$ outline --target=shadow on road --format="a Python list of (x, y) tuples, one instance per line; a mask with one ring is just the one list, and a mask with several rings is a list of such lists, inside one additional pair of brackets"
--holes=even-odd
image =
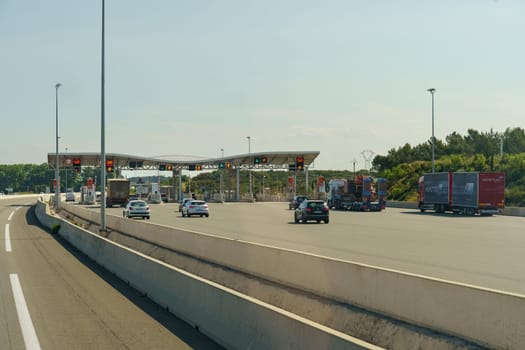
[(173, 334), (193, 349), (214, 350), (224, 348), (214, 342), (196, 329), (192, 328), (190, 325), (178, 318), (131, 287), (114, 275), (99, 265), (60, 236), (52, 232), (52, 230), (42, 226), (36, 217), (34, 205), (28, 205), (29, 209), (26, 214), (26, 221), (28, 225), (36, 226), (46, 232), (68, 252), (84, 265), (96, 274), (135, 305), (161, 324)]

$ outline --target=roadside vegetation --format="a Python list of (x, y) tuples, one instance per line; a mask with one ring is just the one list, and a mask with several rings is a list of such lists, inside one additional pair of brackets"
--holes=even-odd
[[(436, 139), (435, 150), (435, 172), (458, 171), (483, 171), (504, 172), (506, 176), (506, 205), (513, 206), (525, 206), (525, 131), (521, 128), (508, 128), (504, 133), (484, 132), (469, 129), (467, 135), (463, 136), (454, 132), (446, 137), (445, 142)], [(416, 200), (418, 179), (422, 174), (431, 172), (431, 144), (430, 139), (428, 143), (412, 146), (407, 144), (396, 149), (391, 149), (386, 156), (376, 156), (372, 163), (374, 171), (377, 175), (388, 179), (389, 186), (389, 200)]]

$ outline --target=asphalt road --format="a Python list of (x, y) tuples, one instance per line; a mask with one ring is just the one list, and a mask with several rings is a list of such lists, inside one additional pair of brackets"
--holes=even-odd
[[(210, 203), (210, 218), (182, 218), (178, 212), (178, 203), (151, 205), (152, 211), (151, 222), (179, 228), (305, 252), (438, 278), (521, 294), (525, 294), (525, 218), (505, 216), (479, 217), (466, 217), (449, 214), (421, 213), (415, 210), (390, 208), (383, 212), (349, 212), (331, 211), (330, 224), (319, 223), (293, 224), (293, 211), (288, 210), (288, 203), (231, 203), (220, 204)], [(122, 208), (107, 208), (107, 215), (122, 215)]]
[(212, 341), (120, 281), (91, 262), (59, 238), (39, 226), (31, 206), (33, 198), (0, 199), (0, 223), (1, 227), (0, 252), (0, 349), (54, 349), (208, 349), (220, 349)]

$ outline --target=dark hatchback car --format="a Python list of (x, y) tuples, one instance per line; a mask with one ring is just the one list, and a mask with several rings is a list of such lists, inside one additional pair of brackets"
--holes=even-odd
[(290, 210), (295, 209), (297, 209), (303, 200), (308, 199), (307, 196), (301, 195), (297, 195), (293, 197), (289, 204), (289, 208)]
[(329, 222), (329, 209), (323, 200), (311, 200), (305, 199), (295, 210), (294, 215), (294, 219), (295, 223), (299, 223), (301, 220), (304, 224), (308, 221), (315, 221), (318, 223), (323, 220), (327, 225)]

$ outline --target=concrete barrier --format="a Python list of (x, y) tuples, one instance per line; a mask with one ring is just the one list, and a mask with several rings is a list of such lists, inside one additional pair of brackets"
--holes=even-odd
[[(263, 278), (343, 302), (355, 305), (417, 325), (460, 337), (496, 349), (521, 349), (525, 341), (525, 296), (476, 287), (417, 275), (283, 249), (210, 235), (180, 230), (165, 226), (107, 216), (107, 227), (132, 235), (137, 238)], [(99, 221), (100, 217), (82, 207), (69, 205), (64, 207), (79, 215)]]
[(307, 349), (380, 349), (380, 348), (265, 303), (151, 258), (110, 241), (51, 215), (45, 203), (37, 203), (36, 216), (42, 224), (51, 228), (61, 225), (58, 233), (74, 246), (98, 263), (121, 278), (159, 304), (167, 308), (173, 313), (228, 349)]

